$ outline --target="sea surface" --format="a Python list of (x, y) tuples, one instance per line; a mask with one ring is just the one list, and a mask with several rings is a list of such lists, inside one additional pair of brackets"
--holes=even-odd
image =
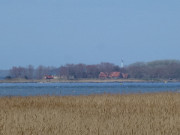
[(1, 83), (0, 86), (0, 96), (31, 96), (50, 95), (61, 96), (78, 95), (82, 95), (101, 94), (105, 93), (112, 94), (121, 94), (138, 93), (167, 92), (180, 92), (180, 83)]

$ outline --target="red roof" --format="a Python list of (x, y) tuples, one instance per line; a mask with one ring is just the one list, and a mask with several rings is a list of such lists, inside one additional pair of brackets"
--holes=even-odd
[(45, 75), (45, 79), (53, 79), (55, 78), (51, 75)]
[(100, 72), (99, 77), (100, 78), (107, 78), (108, 77), (108, 73)]
[(113, 72), (108, 76), (112, 78), (116, 77), (120, 77), (121, 73), (119, 72)]
[(109, 78), (107, 77), (111, 78), (115, 78), (124, 77), (122, 78), (127, 79), (129, 75), (126, 73), (122, 73), (122, 74), (119, 72), (112, 72), (108, 74), (107, 72), (100, 72), (99, 77), (100, 78)]
[(128, 78), (128, 74), (126, 73), (122, 73), (123, 78), (126, 79)]

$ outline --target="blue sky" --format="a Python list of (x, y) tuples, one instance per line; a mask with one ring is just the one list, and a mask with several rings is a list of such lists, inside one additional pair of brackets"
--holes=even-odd
[(26, 66), (30, 64), (36, 66), (41, 65), (57, 67), (69, 63), (75, 63), (96, 64), (102, 62), (109, 62), (119, 65), (122, 57), (127, 65), (139, 61), (144, 61), (144, 62), (162, 59), (180, 59), (180, 6), (180, 0), (114, 0), (31, 0), (27, 1), (23, 0), (0, 0), (0, 62), (1, 60), (0, 69), (7, 69), (13, 66)]

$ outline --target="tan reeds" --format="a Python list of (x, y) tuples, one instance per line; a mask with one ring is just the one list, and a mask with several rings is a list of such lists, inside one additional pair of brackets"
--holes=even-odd
[(100, 95), (65, 97), (46, 96), (42, 97), (4, 97), (0, 98), (0, 135), (180, 135), (180, 93), (157, 93), (155, 94), (142, 94), (120, 95)]

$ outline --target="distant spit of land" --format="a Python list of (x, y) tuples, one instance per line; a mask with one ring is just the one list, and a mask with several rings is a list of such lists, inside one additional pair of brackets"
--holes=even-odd
[(123, 82), (127, 82), (131, 83), (130, 82), (134, 83), (141, 82), (161, 82), (165, 83), (170, 82), (180, 82), (180, 80), (174, 80), (158, 79), (146, 79), (148, 80), (144, 79), (74, 79), (70, 80), (54, 79), (49, 79), (33, 80), (23, 79), (19, 78), (21, 79), (14, 79), (0, 80), (0, 83), (113, 83), (117, 82), (121, 83), (121, 82), (125, 83)]
[(0, 70), (0, 82), (7, 83), (16, 83), (35, 82), (33, 83), (40, 82), (44, 83), (51, 82), (180, 82), (180, 60), (155, 60), (157, 61), (147, 62), (137, 62), (133, 64), (125, 66), (121, 66), (121, 67), (112, 63), (107, 62), (103, 62), (99, 64), (93, 64), (89, 65), (85, 64), (67, 64), (63, 66), (57, 67), (50, 67), (42, 66), (42, 65), (36, 68), (35, 69), (32, 65), (26, 66), (28, 67), (14, 66), (8, 70)]

